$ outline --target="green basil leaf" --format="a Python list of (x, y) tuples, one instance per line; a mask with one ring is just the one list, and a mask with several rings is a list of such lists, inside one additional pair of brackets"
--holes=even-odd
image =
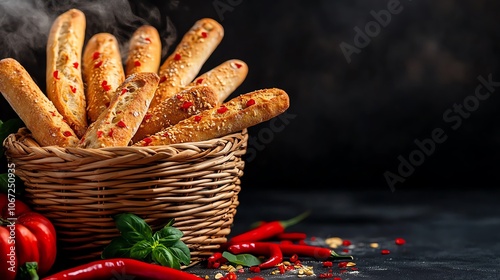
[(122, 236), (126, 240), (130, 243), (134, 244), (144, 240), (148, 241), (152, 241), (152, 231), (150, 226), (142, 219), (134, 214), (125, 213), (115, 216), (116, 225)]
[(152, 247), (150, 242), (145, 240), (141, 241), (137, 242), (139, 243), (134, 244), (130, 250), (130, 257), (136, 259), (141, 260), (145, 260), (147, 257), (152, 251)]
[(183, 236), (183, 232), (175, 228), (170, 226), (167, 226), (163, 228), (155, 233), (153, 239), (158, 240), (158, 242), (162, 244), (167, 247), (170, 247), (174, 245)]
[(25, 126), (21, 119), (15, 118), (14, 119), (10, 119), (4, 122), (0, 121), (0, 140), (3, 144), (4, 139), (12, 133), (17, 133), (18, 129), (24, 126)]
[(241, 254), (235, 255), (225, 251), (222, 255), (230, 264), (235, 265), (240, 265), (248, 267), (259, 265), (261, 262), (258, 258), (250, 254)]
[(160, 244), (154, 248), (153, 247), (152, 254), (152, 260), (160, 265), (178, 269), (180, 269), (180, 264), (178, 260), (176, 259), (168, 248)]
[(190, 251), (188, 247), (183, 241), (179, 240), (171, 247), (169, 248), (174, 257), (179, 260), (179, 262), (184, 264), (185, 265), (189, 265), (191, 260), (190, 253)]
[[(3, 173), (1, 174), (0, 175), (0, 193), (11, 193), (12, 189), (8, 187), (10, 186), (8, 181), (9, 177), (9, 173)], [(24, 194), (24, 190), (25, 188), (24, 183), (21, 178), (16, 175), (14, 175), (15, 179), (15, 191), (14, 193), (19, 196), (21, 196)]]
[(130, 250), (132, 246), (132, 244), (128, 243), (124, 238), (120, 236), (121, 237), (114, 238), (104, 249), (101, 254), (101, 258), (106, 259), (110, 258), (123, 257), (129, 257), (130, 255)]

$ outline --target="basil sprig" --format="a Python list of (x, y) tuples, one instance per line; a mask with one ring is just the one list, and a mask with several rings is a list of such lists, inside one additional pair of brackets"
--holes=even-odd
[(183, 235), (182, 231), (179, 230), (173, 226), (174, 220), (172, 220), (161, 229), (153, 233), (151, 228), (143, 219), (133, 214), (125, 213), (114, 216), (114, 219), (117, 227), (122, 235), (112, 240), (104, 249), (101, 255), (103, 259), (109, 258), (126, 257), (141, 260), (147, 262), (153, 262), (165, 266), (173, 268), (180, 269), (181, 264), (189, 265), (190, 261), (190, 251), (186, 244), (180, 240)]

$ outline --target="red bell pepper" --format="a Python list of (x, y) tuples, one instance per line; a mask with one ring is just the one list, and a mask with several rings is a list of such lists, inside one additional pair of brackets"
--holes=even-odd
[(4, 194), (0, 194), (0, 211), (1, 215), (0, 224), (0, 271), (5, 272), (6, 280), (14, 279), (18, 275), (19, 268), (29, 262), (36, 262), (38, 265), (38, 274), (43, 276), (47, 274), (55, 262), (57, 250), (56, 243), (56, 232), (54, 227), (50, 221), (40, 213), (34, 212), (23, 202), (15, 197)]

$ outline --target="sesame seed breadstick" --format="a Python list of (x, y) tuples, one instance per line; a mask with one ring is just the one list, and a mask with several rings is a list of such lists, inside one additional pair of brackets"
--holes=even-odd
[[(217, 95), (211, 88), (204, 86), (196, 86), (188, 88), (165, 100), (160, 104), (162, 112), (169, 112), (159, 118), (154, 118), (150, 115), (146, 114), (145, 118), (131, 141), (135, 142), (140, 140), (159, 131), (193, 115), (199, 114), (201, 111), (213, 108), (217, 105)], [(143, 124), (149, 124), (146, 126)]]
[(217, 95), (219, 104), (223, 103), (234, 91), (239, 86), (240, 86), (246, 77), (248, 72), (248, 67), (246, 63), (237, 59), (231, 59), (200, 75), (191, 83), (187, 86), (197, 86), (201, 85), (211, 87)]
[(97, 148), (121, 146), (127, 146), (135, 133), (145, 115), (158, 84), (159, 78), (156, 73), (148, 73), (144, 72), (130, 75), (125, 80), (116, 90), (109, 106), (101, 114), (95, 122), (91, 124), (77, 147), (84, 148)]
[(80, 137), (84, 134), (87, 127), (86, 104), (84, 89), (81, 70), (81, 56), (84, 42), (86, 23), (85, 15), (80, 10), (74, 9), (70, 9), (57, 17), (51, 27), (46, 48), (47, 59), (46, 70), (46, 77), (47, 97), (53, 102), (55, 106), (75, 132)]
[(161, 40), (158, 32), (155, 27), (148, 25), (143, 25), (135, 31), (130, 39), (129, 48), (125, 65), (125, 74), (128, 76), (134, 73), (145, 72), (149, 72), (158, 73), (161, 59)]
[(223, 28), (219, 23), (212, 19), (208, 18), (204, 18), (197, 21), (183, 37), (173, 53), (169, 56), (161, 66), (159, 72), (160, 82), (154, 98), (151, 103), (151, 109), (166, 99), (176, 94), (183, 87), (189, 84), (198, 74), (203, 65), (221, 41), (224, 34)]
[(10, 58), (0, 59), (0, 90), (7, 101), (23, 122), (30, 131), (34, 139), (42, 146), (50, 146), (71, 147), (76, 146), (79, 140), (70, 126), (64, 121), (63, 116), (59, 113), (54, 105), (41, 90), (23, 66), (17, 60)]
[(108, 107), (114, 92), (119, 85), (123, 83), (125, 76), (122, 63), (118, 42), (114, 35), (107, 33), (99, 33), (92, 36), (87, 43), (84, 49), (82, 65), (83, 77), (86, 88), (85, 88), (87, 107), (87, 115), (89, 123), (96, 121), (100, 114)]
[(167, 145), (177, 143), (201, 141), (207, 140), (219, 137), (242, 130), (268, 120), (284, 112), (289, 106), (289, 98), (286, 92), (280, 89), (274, 88), (258, 90), (238, 96), (212, 109), (203, 111), (200, 114), (192, 116), (151, 136), (145, 138), (133, 145), (136, 146), (148, 146)]

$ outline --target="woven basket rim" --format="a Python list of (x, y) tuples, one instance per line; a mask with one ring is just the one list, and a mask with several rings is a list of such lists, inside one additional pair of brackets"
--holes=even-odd
[[(165, 150), (175, 154), (182, 150), (191, 149), (195, 147), (207, 148), (217, 146), (223, 145), (223, 143), (229, 141), (237, 135), (244, 135), (248, 133), (247, 127), (240, 131), (228, 134), (223, 136), (202, 141), (177, 143), (168, 145), (146, 146), (122, 146), (98, 148), (61, 147), (59, 146), (40, 146), (32, 136), (28, 128), (22, 126), (16, 133), (12, 133), (7, 136), (2, 143), (3, 147), (8, 147), (15, 143), (27, 151), (31, 150), (34, 151), (39, 151), (56, 150), (64, 153), (74, 151), (81, 151), (83, 150), (91, 152), (111, 152), (113, 153), (117, 151), (152, 151), (156, 152)], [(29, 144), (19, 141), (22, 139), (30, 139)]]

